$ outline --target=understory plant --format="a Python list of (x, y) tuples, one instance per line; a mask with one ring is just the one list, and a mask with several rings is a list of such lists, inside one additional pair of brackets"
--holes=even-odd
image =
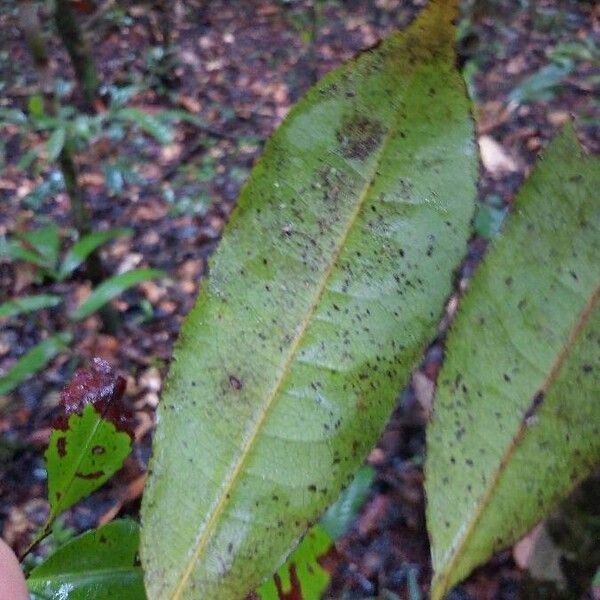
[[(350, 482), (384, 426), (401, 390), (434, 335), (469, 236), (475, 203), (478, 159), (469, 100), (454, 61), (456, 3), (434, 0), (405, 32), (394, 34), (376, 48), (327, 75), (296, 105), (272, 138), (243, 191), (210, 266), (210, 275), (185, 322), (161, 403), (141, 515), (140, 553), (144, 584), (136, 556), (137, 526), (119, 520), (73, 540), (30, 574), (30, 587), (48, 598), (72, 584), (75, 598), (111, 598), (101, 581), (120, 575), (119, 598), (237, 600), (255, 592), (261, 599), (320, 598), (328, 583), (318, 561), (348, 524), (332, 523), (331, 515), (354, 514), (352, 488), (321, 518), (323, 512)], [(519, 539), (600, 462), (599, 406), (600, 323), (599, 160), (585, 156), (569, 123), (551, 143), (518, 194), (512, 212), (469, 285), (450, 330), (427, 436), (426, 493), (433, 571), (430, 598), (438, 600), (495, 552)], [(118, 552), (105, 552), (99, 545), (103, 535)]]
[[(91, 232), (82, 236), (61, 256), (61, 234), (58, 226), (52, 222), (39, 228), (23, 232), (8, 239), (0, 238), (0, 257), (8, 257), (16, 262), (16, 268), (25, 263), (33, 267), (39, 284), (46, 280), (61, 282), (71, 277), (87, 258), (105, 243), (118, 237), (129, 236), (134, 232), (130, 229), (122, 228)], [(47, 336), (31, 348), (0, 376), (0, 395), (8, 394), (24, 381), (42, 369), (57, 355), (66, 350), (73, 338), (72, 331), (64, 330)], [(138, 283), (164, 275), (159, 269), (139, 268), (105, 278), (93, 289), (84, 301), (68, 314), (70, 321), (73, 325), (103, 308), (111, 300)], [(0, 304), (0, 321), (7, 321), (42, 309), (61, 306), (65, 300), (61, 295), (41, 293), (13, 297)]]

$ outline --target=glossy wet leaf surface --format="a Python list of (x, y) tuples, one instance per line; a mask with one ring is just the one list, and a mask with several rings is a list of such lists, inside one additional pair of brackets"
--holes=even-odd
[(597, 193), (600, 188), (600, 161), (584, 156), (569, 126), (551, 144), (519, 194), (511, 216), (470, 285), (450, 333), (446, 348), (446, 360), (439, 377), (433, 420), (429, 428), (426, 485), (434, 574), (432, 598), (437, 599), (495, 552), (517, 540), (600, 461), (600, 307), (600, 206)]
[(475, 192), (476, 164), (472, 123), (463, 83), (455, 68), (451, 3), (432, 3), (409, 31), (394, 35), (374, 50), (323, 78), (292, 111), (267, 146), (242, 194), (225, 232), (197, 304), (185, 322), (161, 404), (148, 485), (143, 502), (142, 554), (150, 598), (243, 598), (282, 563), (301, 536), (350, 479), (385, 424), (398, 393), (433, 333), (451, 285), (451, 273), (464, 252)]
[(138, 525), (132, 520), (119, 520), (85, 533), (62, 546), (31, 572), (27, 581), (30, 592), (39, 600), (132, 600), (145, 600), (142, 572), (137, 556), (139, 539)]

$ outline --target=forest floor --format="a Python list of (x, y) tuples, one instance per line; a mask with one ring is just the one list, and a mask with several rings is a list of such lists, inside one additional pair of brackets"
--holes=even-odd
[[(129, 133), (117, 144), (103, 136), (77, 153), (81, 185), (93, 215), (94, 229), (131, 226), (135, 235), (112, 242), (101, 254), (108, 272), (119, 273), (141, 265), (163, 269), (169, 276), (140, 284), (113, 301), (122, 321), (117, 333), (105, 333), (96, 314), (74, 325), (63, 310), (51, 308), (0, 323), (0, 373), (50, 332), (72, 331), (74, 338), (69, 351), (59, 355), (43, 371), (0, 400), (0, 535), (19, 552), (48, 514), (43, 453), (57, 409), (59, 392), (76, 368), (99, 356), (109, 360), (127, 380), (126, 398), (136, 417), (135, 448), (124, 467), (106, 486), (65, 514), (64, 525), (81, 531), (123, 515), (137, 515), (159, 396), (181, 321), (192, 306), (213, 251), (242, 186), (265, 141), (308, 87), (326, 72), (410, 22), (424, 1), (375, 0), (326, 1), (313, 12), (308, 1), (174, 1), (173, 64), (167, 74), (160, 69), (161, 16), (145, 2), (126, 2), (98, 17), (81, 15), (90, 30), (97, 66), (107, 89), (136, 85), (128, 104), (156, 116), (166, 109), (184, 110), (202, 119), (204, 126), (174, 120), (172, 141), (160, 143), (151, 137)], [(330, 597), (416, 598), (412, 578), (424, 594), (430, 574), (428, 541), (424, 523), (423, 472), (424, 430), (442, 357), (444, 333), (469, 279), (511, 205), (515, 191), (554, 132), (574, 114), (580, 139), (590, 152), (600, 153), (600, 49), (600, 6), (575, 0), (527, 2), (483, 2), (465, 12), (460, 29), (461, 64), (473, 98), (482, 163), (475, 231), (436, 340), (431, 345), (381, 439), (367, 460), (377, 471), (369, 498), (351, 531), (338, 544)], [(51, 164), (38, 170), (18, 168), (22, 155), (41, 139), (38, 131), (25, 134), (14, 124), (0, 122), (2, 170), (0, 174), (0, 237), (51, 220), (69, 230), (68, 200), (64, 191), (47, 186), (57, 168)], [(24, 108), (39, 85), (19, 28), (14, 2), (0, 2), (2, 108)], [(32, 267), (0, 257), (0, 301), (32, 292), (57, 293), (73, 308), (89, 291), (89, 283), (81, 270), (65, 282), (38, 281)], [(510, 550), (499, 555), (453, 593), (452, 599), (506, 600), (519, 597), (523, 573)], [(57, 80), (74, 81), (67, 57), (55, 37), (51, 37), (51, 69)], [(66, 88), (65, 102), (78, 103), (77, 91)]]

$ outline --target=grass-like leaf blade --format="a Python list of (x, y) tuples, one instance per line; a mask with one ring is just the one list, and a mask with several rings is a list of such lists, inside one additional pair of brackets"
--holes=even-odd
[(21, 383), (45, 367), (56, 355), (65, 350), (72, 339), (72, 335), (66, 331), (49, 337), (39, 343), (30, 350), (24, 355), (0, 377), (0, 395), (8, 394)]
[(62, 302), (61, 297), (55, 295), (45, 294), (30, 295), (19, 298), (15, 298), (4, 303), (0, 304), (0, 318), (6, 318), (28, 313), (44, 308), (52, 307), (56, 306)]
[(129, 228), (114, 228), (107, 230), (93, 232), (85, 235), (74, 244), (68, 251), (64, 257), (58, 273), (60, 279), (66, 278), (81, 265), (92, 252), (105, 243), (117, 237), (128, 236), (133, 235), (133, 230)]
[(112, 299), (131, 287), (143, 281), (154, 278), (157, 278), (165, 275), (164, 271), (148, 268), (132, 270), (109, 278), (97, 286), (80, 306), (71, 314), (71, 318), (76, 321), (80, 320), (90, 315)]

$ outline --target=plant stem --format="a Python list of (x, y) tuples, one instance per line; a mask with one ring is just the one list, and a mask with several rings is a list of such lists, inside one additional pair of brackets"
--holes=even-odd
[(51, 534), (53, 519), (49, 517), (44, 525), (38, 532), (30, 543), (26, 548), (19, 556), (19, 561), (23, 562), (27, 555), (31, 553), (33, 549), (47, 537)]
[[(21, 25), (29, 51), (38, 72), (42, 90), (46, 100), (45, 104), (48, 112), (52, 114), (56, 111), (51, 101), (53, 96), (50, 74), (48, 68), (48, 57), (47, 48), (39, 20), (36, 5), (30, 0), (24, 0), (20, 7), (20, 19)], [(81, 236), (91, 231), (91, 221), (89, 213), (83, 199), (83, 195), (77, 180), (77, 167), (71, 151), (69, 139), (67, 134), (62, 150), (59, 155), (58, 160), (69, 198), (71, 217), (74, 225)], [(86, 271), (91, 282), (96, 285), (105, 279), (105, 274), (98, 251), (94, 251), (86, 259), (85, 263)], [(111, 305), (105, 305), (99, 312), (102, 319), (104, 330), (113, 335), (118, 329), (119, 319), (116, 311)], [(60, 10), (60, 5), (69, 3), (62, 0), (57, 0), (56, 16), (66, 14)], [(77, 25), (73, 13), (69, 13), (77, 29)], [(97, 81), (93, 90), (97, 89)], [(68, 6), (67, 11), (72, 10)], [(69, 22), (68, 16), (65, 22)]]
[(95, 64), (91, 52), (68, 0), (55, 0), (54, 20), (59, 34), (67, 50), (74, 68), (81, 90), (87, 112), (95, 112), (94, 104), (98, 96), (99, 81)]

